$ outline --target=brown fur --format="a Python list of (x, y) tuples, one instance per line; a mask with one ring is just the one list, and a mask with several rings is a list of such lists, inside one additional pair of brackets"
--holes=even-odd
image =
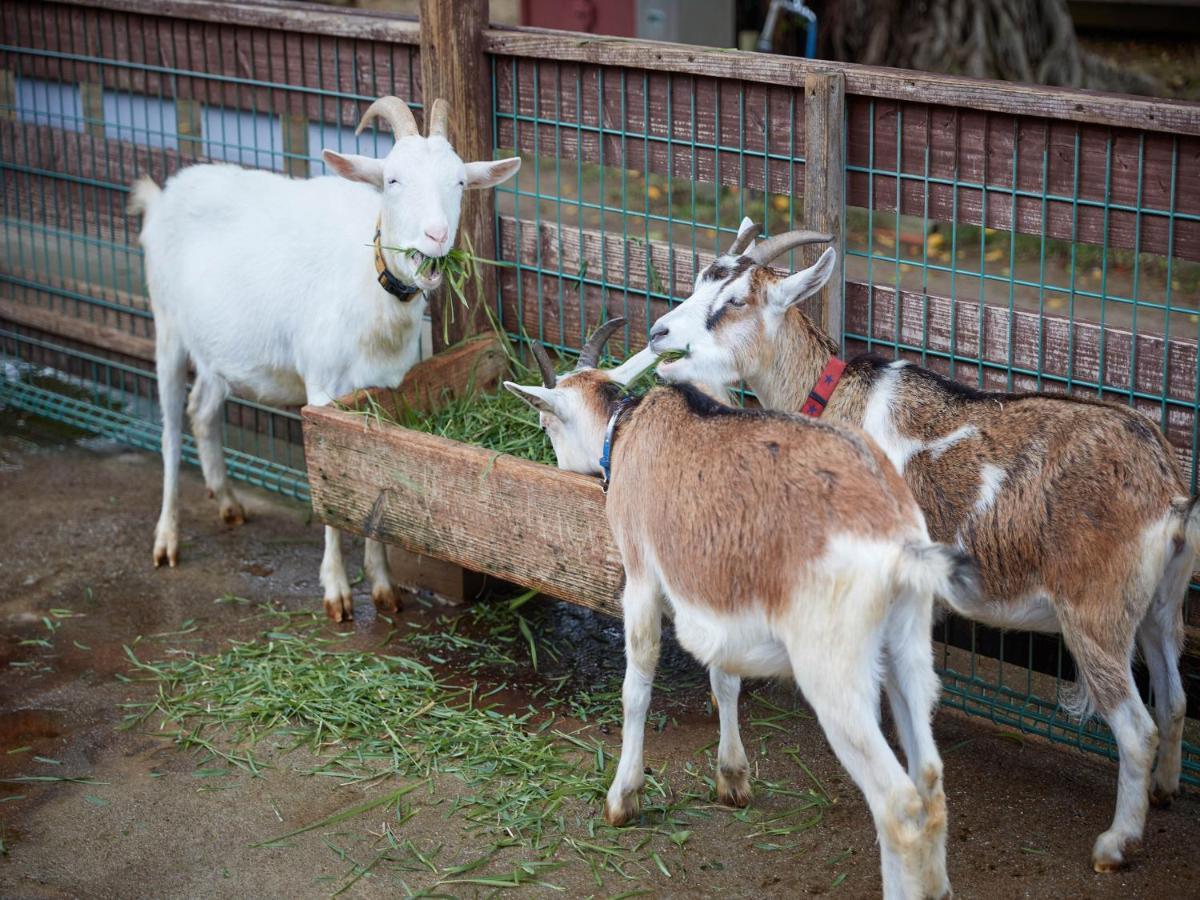
[[(614, 448), (613, 477), (607, 506), (610, 522), (628, 568), (642, 565), (640, 547), (647, 547), (676, 581), (670, 586), (692, 601), (726, 613), (753, 600), (776, 612), (788, 604), (804, 561), (820, 558), (831, 535), (849, 531), (867, 537), (907, 537), (920, 521), (910, 491), (874, 445), (853, 429), (769, 413), (725, 408), (687, 386), (652, 390), (620, 426)], [(655, 496), (646, 496), (645, 485), (655, 486)]]
[[(960, 535), (965, 549), (978, 560), (985, 598), (998, 603), (1023, 598), (1044, 584), (1049, 592), (1070, 649), (1080, 660), (1090, 697), (1100, 710), (1110, 709), (1127, 694), (1129, 646), (1150, 598), (1135, 588), (1143, 528), (1169, 512), (1186, 490), (1165, 437), (1155, 425), (1130, 409), (1099, 401), (1047, 395), (985, 393), (959, 387), (913, 365), (902, 369), (892, 414), (900, 435), (928, 443), (971, 424), (979, 433), (954, 444), (937, 457), (928, 450), (913, 455), (903, 476), (923, 510), (932, 540), (953, 544)], [(763, 389), (773, 409), (798, 410), (828, 358), (833, 343), (807, 316), (792, 308), (776, 340), (762, 343), (777, 348), (762, 355), (776, 365)], [(851, 360), (821, 420), (862, 426), (868, 395), (887, 362), (870, 356)], [(979, 514), (974, 508), (986, 462), (1003, 469), (1006, 477), (991, 506)]]

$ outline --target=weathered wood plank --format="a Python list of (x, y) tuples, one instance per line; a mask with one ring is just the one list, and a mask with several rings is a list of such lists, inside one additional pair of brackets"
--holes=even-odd
[(1003, 113), (1038, 116), (1200, 136), (1200, 104), (1184, 101), (1154, 100), (1116, 94), (994, 81), (774, 55), (722, 50), (708, 50), (692, 46), (522, 27), (491, 30), (488, 35), (488, 50), (494, 54), (645, 69), (801, 87), (808, 72), (835, 68), (845, 75), (847, 94), (952, 105)]
[[(16, 323), (48, 333), (67, 338), (92, 347), (103, 347), (126, 356), (154, 363), (154, 339), (131, 334), (127, 330), (14, 300), (0, 294), (0, 320)], [(0, 293), (8, 287), (0, 284)]]
[(305, 407), (302, 413), (314, 512), (326, 523), (448, 561), (617, 616), (622, 576), (620, 559), (610, 537), (604, 510), (604, 497), (597, 480), (400, 427), (373, 424), (354, 414), (327, 407)]
[[(844, 76), (839, 71), (810, 73), (805, 79), (805, 119), (808, 159), (805, 169), (804, 224), (806, 228), (836, 236), (842, 235), (844, 168), (843, 128), (845, 117)], [(816, 319), (830, 335), (842, 335), (842, 277), (837, 272), (809, 303)], [(827, 247), (816, 245), (802, 249), (804, 265), (813, 265)]]

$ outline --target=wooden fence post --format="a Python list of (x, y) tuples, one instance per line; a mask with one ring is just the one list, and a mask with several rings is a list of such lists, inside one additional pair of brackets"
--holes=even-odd
[[(805, 77), (805, 147), (803, 228), (828, 232), (834, 236), (834, 246), (841, 252), (843, 224), (845, 86), (843, 73), (839, 71), (808, 72)], [(839, 259), (836, 272), (814, 301), (811, 309), (818, 314), (823, 328), (841, 346), (843, 339), (843, 281), (844, 261)], [(803, 249), (803, 259), (806, 265), (813, 265), (826, 245), (811, 245)]]
[(101, 84), (90, 82), (83, 82), (79, 84), (84, 124), (84, 131), (93, 137), (104, 139), (105, 135), (103, 99), (103, 88)]
[(177, 99), (175, 104), (177, 119), (178, 147), (181, 157), (200, 157), (203, 152), (202, 131), (202, 107), (199, 101), (187, 99)]
[(16, 80), (15, 73), (8, 70), (0, 70), (0, 119), (16, 121), (18, 117), (17, 111)]
[[(484, 31), (488, 25), (488, 0), (420, 0), (420, 16), (422, 97), (427, 112), (436, 97), (445, 98), (449, 105), (449, 139), (464, 161), (491, 160), (493, 151), (492, 138), (491, 75), (484, 45)], [(492, 190), (468, 190), (464, 194), (457, 246), (465, 248), (468, 236), (476, 255), (489, 259), (495, 254), (494, 205)], [(465, 310), (456, 300), (447, 305), (440, 296), (433, 298), (431, 313), (434, 350), (455, 343), (480, 331), (481, 319), (473, 288), (466, 294), (471, 305)], [(494, 301), (497, 282), (494, 266), (482, 266), (480, 273), (484, 302)], [(453, 319), (445, 329), (449, 341), (444, 341), (443, 307), (453, 309)]]

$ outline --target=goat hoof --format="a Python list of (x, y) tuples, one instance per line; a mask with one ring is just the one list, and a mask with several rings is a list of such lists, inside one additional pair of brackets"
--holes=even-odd
[(637, 818), (640, 814), (640, 791), (634, 790), (620, 797), (615, 803), (611, 795), (606, 801), (604, 815), (605, 820), (610, 826), (619, 827), (625, 825)]
[(1127, 866), (1128, 862), (1127, 856), (1129, 852), (1134, 851), (1140, 846), (1140, 840), (1133, 838), (1123, 838), (1119, 835), (1110, 831), (1100, 835), (1095, 844), (1092, 858), (1094, 871), (1101, 874), (1113, 873), (1119, 871)]
[(245, 524), (246, 519), (244, 510), (241, 504), (235, 500), (229, 500), (222, 503), (220, 509), (220, 516), (223, 522), (226, 526), (235, 527)]
[(390, 584), (382, 584), (374, 587), (372, 591), (372, 599), (377, 610), (382, 613), (391, 614), (395, 613), (399, 610), (400, 605), (393, 588)]
[(1149, 800), (1151, 806), (1160, 809), (1166, 809), (1170, 807), (1174, 798), (1178, 793), (1178, 788), (1170, 789), (1158, 785), (1154, 785), (1151, 790)]
[(738, 808), (744, 808), (749, 804), (752, 796), (748, 774), (746, 770), (731, 770), (727, 772), (719, 769), (717, 775), (716, 783), (717, 791), (717, 800), (721, 804)]
[(324, 605), (327, 616), (335, 623), (353, 621), (353, 607), (351, 594), (348, 592), (336, 597), (324, 597)]
[(178, 548), (177, 541), (174, 537), (157, 539), (154, 546), (153, 555), (154, 568), (159, 568), (165, 563), (171, 568), (175, 568), (178, 563)]

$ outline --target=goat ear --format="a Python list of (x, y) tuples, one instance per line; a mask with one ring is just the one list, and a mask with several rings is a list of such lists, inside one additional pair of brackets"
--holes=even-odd
[(826, 284), (835, 271), (837, 260), (837, 252), (832, 247), (826, 249), (814, 265), (771, 285), (768, 289), (768, 299), (771, 304), (779, 308), (787, 308), (801, 301), (815, 293)]
[(473, 162), (466, 163), (466, 188), (490, 188), (499, 184), (516, 174), (522, 165), (519, 157), (502, 160)]
[(348, 180), (361, 182), (383, 189), (383, 161), (372, 157), (362, 156), (351, 154), (341, 154), (326, 148), (322, 153), (325, 163), (338, 175)]
[(558, 409), (561, 405), (561, 398), (554, 389), (531, 385), (519, 385), (509, 381), (503, 382), (504, 387), (538, 411), (562, 419)]

